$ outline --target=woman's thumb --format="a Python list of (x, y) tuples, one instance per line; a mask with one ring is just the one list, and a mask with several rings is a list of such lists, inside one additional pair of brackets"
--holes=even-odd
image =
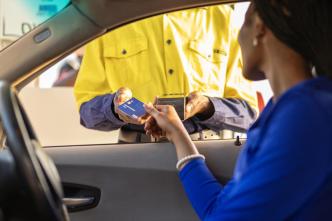
[(144, 104), (144, 107), (147, 113), (149, 113), (153, 118), (157, 118), (158, 117), (159, 111), (156, 109), (154, 107), (151, 103), (147, 103), (149, 104)]

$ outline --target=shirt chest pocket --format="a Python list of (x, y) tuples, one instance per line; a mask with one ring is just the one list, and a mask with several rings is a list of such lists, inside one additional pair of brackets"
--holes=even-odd
[(193, 40), (189, 42), (189, 48), (193, 54), (193, 57), (198, 56), (200, 56), (200, 58), (204, 59), (209, 62), (218, 64), (225, 61), (227, 57), (227, 53), (223, 46), (214, 45), (210, 45), (206, 42)]
[(105, 71), (106, 69), (107, 78), (112, 89), (116, 90), (120, 87), (125, 86), (131, 88), (135, 95), (135, 88), (144, 84), (151, 81), (151, 74), (149, 70), (148, 42), (145, 37), (134, 37), (132, 38), (128, 38), (121, 40), (117, 40), (113, 42), (110, 40), (110, 44), (105, 47), (104, 51)]
[(190, 72), (191, 79), (193, 84), (198, 86), (198, 88), (194, 88), (194, 90), (207, 91), (215, 93), (219, 96), (223, 94), (223, 87), (226, 79), (227, 59), (227, 50), (224, 46), (216, 44), (211, 44), (207, 41), (197, 40), (193, 40), (189, 42), (189, 55), (190, 63), (191, 67)]

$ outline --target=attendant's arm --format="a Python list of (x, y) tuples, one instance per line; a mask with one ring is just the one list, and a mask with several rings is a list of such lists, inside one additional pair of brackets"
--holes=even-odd
[[(255, 141), (250, 142), (251, 136), (249, 132), (248, 142), (251, 146), (244, 149), (239, 159), (238, 166), (232, 181), (224, 187), (219, 184), (202, 160), (192, 160), (180, 171), (180, 177), (191, 203), (202, 220), (249, 220), (261, 221), (268, 220), (272, 221), (285, 220), (295, 213), (298, 209), (303, 208), (310, 198), (319, 191), (329, 173), (329, 168), (332, 144), (330, 137), (331, 131), (326, 120), (328, 116), (313, 102), (305, 100), (299, 100), (298, 95), (293, 97), (273, 110), (274, 117), (268, 120), (268, 126), (263, 127), (260, 136), (254, 135)], [(176, 149), (180, 148), (184, 150), (181, 139), (175, 142)], [(321, 138), (317, 147), (317, 136)], [(189, 150), (187, 154), (192, 154)], [(248, 165), (243, 167), (240, 165)]]
[(106, 131), (118, 129), (126, 124), (133, 124), (140, 125), (144, 124), (149, 115), (147, 115), (137, 118), (132, 118), (124, 114), (118, 110), (119, 105), (123, 103), (132, 98), (132, 93), (130, 89), (125, 87), (120, 87), (115, 94), (109, 94), (98, 96), (87, 102), (81, 105), (80, 112), (81, 120), (81, 124), (87, 128), (101, 130)]
[(256, 119), (257, 113), (256, 115), (256, 110), (251, 107), (245, 100), (238, 98), (224, 98), (210, 97), (209, 99), (212, 105), (211, 105), (213, 110), (211, 115), (198, 114), (196, 119), (199, 120), (199, 124), (201, 124), (203, 128), (208, 128), (212, 130), (218, 131), (226, 129), (238, 132), (246, 132), (247, 130), (253, 123)]
[(98, 130), (107, 131), (118, 129), (127, 123), (120, 120), (118, 116), (114, 111), (114, 106), (113, 102), (115, 94), (108, 94), (106, 95), (98, 96), (87, 102), (81, 105), (80, 111), (80, 115), (81, 119), (80, 121), (82, 125), (90, 129), (94, 129)]
[(255, 121), (256, 117), (256, 112), (247, 102), (242, 99), (238, 98), (222, 98), (208, 97), (204, 96), (199, 92), (193, 92), (189, 94), (187, 99), (188, 101), (186, 105), (186, 116), (185, 127), (189, 133), (196, 132), (200, 131), (204, 129), (211, 129), (217, 131), (227, 129), (239, 132), (246, 132), (250, 125)]

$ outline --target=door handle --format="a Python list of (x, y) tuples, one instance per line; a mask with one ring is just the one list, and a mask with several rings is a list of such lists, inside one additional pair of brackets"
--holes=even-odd
[(63, 198), (63, 203), (68, 207), (80, 207), (90, 205), (94, 203), (95, 199), (94, 197), (85, 197), (83, 198)]
[(66, 205), (69, 212), (76, 212), (91, 209), (95, 207), (99, 204), (101, 193), (100, 189), (95, 187), (78, 184), (68, 183), (63, 183), (64, 194), (64, 198), (62, 200), (65, 205)]

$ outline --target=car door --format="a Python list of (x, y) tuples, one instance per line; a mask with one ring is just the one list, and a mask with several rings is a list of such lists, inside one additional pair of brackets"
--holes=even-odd
[[(91, 205), (97, 206), (91, 209), (84, 210), (84, 203), (82, 203), (83, 210), (71, 213), (70, 214), (72, 220), (166, 220), (198, 220), (191, 206), (179, 181), (175, 167), (176, 157), (172, 143), (146, 143), (144, 144), (124, 144), (54, 147), (44, 149), (54, 160), (60, 173), (67, 197), (79, 200), (84, 198), (95, 197), (97, 204), (93, 205), (96, 201), (91, 201)], [(206, 156), (209, 167), (223, 184), (231, 177), (235, 161), (240, 147), (235, 145), (233, 140), (221, 141), (197, 142), (196, 144), (201, 152)], [(100, 190), (99, 196), (96, 192), (87, 192), (90, 187)]]

